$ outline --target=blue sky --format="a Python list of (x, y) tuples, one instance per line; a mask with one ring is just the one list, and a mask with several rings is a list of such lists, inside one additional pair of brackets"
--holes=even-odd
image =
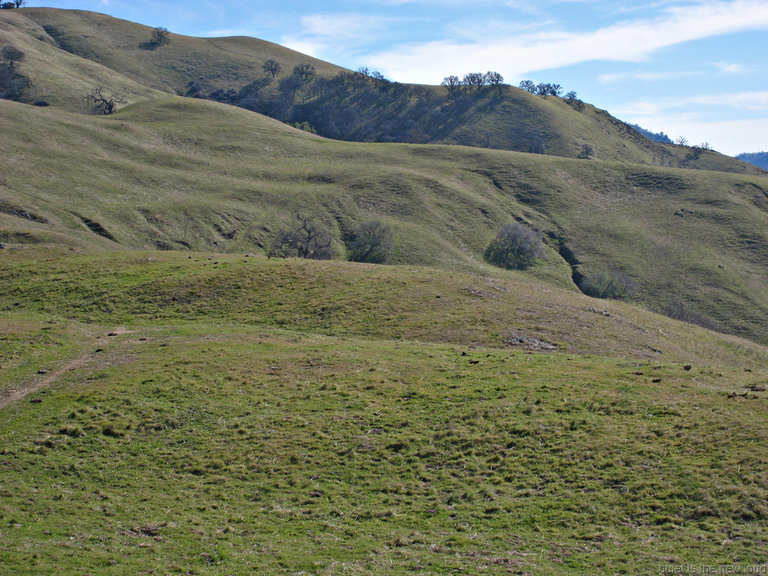
[(733, 155), (742, 152), (768, 151), (768, 0), (659, 0), (644, 2), (625, 0), (402, 0), (252, 1), (230, 0), (202, 3), (177, 0), (27, 0), (27, 5), (91, 10), (193, 36), (246, 35), (265, 39), (354, 70), (365, 66), (399, 82), (439, 84), (446, 75), (491, 70), (500, 72), (509, 84), (517, 85), (522, 79), (560, 84), (568, 91), (626, 121), (668, 134), (671, 138), (686, 137), (691, 144), (709, 143), (716, 150)]

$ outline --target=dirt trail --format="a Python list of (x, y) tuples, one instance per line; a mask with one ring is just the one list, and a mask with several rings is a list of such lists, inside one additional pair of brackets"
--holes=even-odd
[[(50, 386), (67, 373), (81, 368), (90, 363), (95, 362), (103, 366), (108, 362), (107, 358), (114, 360), (114, 346), (110, 346), (113, 350), (109, 353), (103, 348), (93, 351), (86, 352), (75, 358), (69, 360), (57, 367), (50, 370), (44, 374), (41, 374), (31, 381), (15, 389), (0, 390), (0, 409), (3, 409), (13, 403), (24, 398), (33, 393)], [(131, 333), (127, 330), (119, 328), (107, 334), (110, 336), (118, 336)], [(123, 348), (126, 343), (121, 341), (116, 347)], [(93, 345), (97, 345), (98, 341), (94, 340)]]
[(67, 372), (78, 369), (84, 365), (96, 355), (92, 352), (88, 352), (61, 365), (29, 383), (17, 389), (8, 389), (0, 391), (0, 409), (4, 408), (12, 403), (22, 399), (31, 394), (39, 390), (50, 386), (63, 375)]

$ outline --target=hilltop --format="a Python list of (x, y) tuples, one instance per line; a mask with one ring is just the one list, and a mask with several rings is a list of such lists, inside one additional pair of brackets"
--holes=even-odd
[[(102, 86), (134, 103), (152, 97), (158, 91), (236, 104), (291, 124), (302, 125), (326, 137), (357, 141), (441, 143), (514, 150), (575, 158), (580, 156), (656, 165), (756, 173), (751, 166), (710, 150), (653, 142), (606, 112), (579, 100), (536, 96), (512, 86), (487, 86), (469, 93), (461, 90), (451, 95), (445, 88), (399, 84), (363, 74), (354, 73), (268, 42), (242, 37), (202, 39), (169, 34), (167, 44), (153, 45), (151, 28), (92, 12), (28, 8), (0, 13), (0, 41), (27, 52), (27, 68), (32, 85), (28, 101), (42, 101), (71, 110), (82, 111), (82, 98), (93, 86)], [(266, 61), (277, 63), (279, 72), (274, 75), (263, 68)]]

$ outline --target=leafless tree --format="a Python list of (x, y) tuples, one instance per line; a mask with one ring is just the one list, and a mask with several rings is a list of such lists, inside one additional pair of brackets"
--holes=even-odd
[(26, 56), (24, 52), (20, 50), (13, 46), (8, 45), (3, 47), (1, 52), (2, 56), (2, 59), (6, 61), (11, 70), (11, 71), (15, 71), (16, 65), (24, 61)]
[(362, 224), (355, 232), (355, 237), (350, 246), (349, 259), (357, 262), (382, 263), (387, 262), (391, 256), (394, 249), (393, 235), (391, 229), (385, 224), (379, 221), (370, 221)]
[(105, 95), (103, 87), (95, 87), (83, 98), (93, 112), (103, 115), (109, 115), (115, 112), (118, 104), (125, 103), (126, 100), (121, 95)]
[(332, 247), (333, 238), (330, 233), (311, 218), (297, 213), (298, 224), (295, 228), (281, 230), (277, 235), (268, 253), (269, 257), (294, 257), (319, 260), (333, 259), (336, 254)]
[(489, 71), (485, 73), (484, 78), (485, 83), (494, 86), (499, 86), (503, 84), (504, 80), (503, 76), (499, 73), (494, 71)]

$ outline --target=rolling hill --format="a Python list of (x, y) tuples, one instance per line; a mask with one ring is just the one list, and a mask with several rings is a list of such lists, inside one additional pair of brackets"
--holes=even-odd
[[(75, 111), (82, 111), (82, 98), (93, 86), (104, 86), (133, 103), (151, 97), (155, 91), (212, 98), (252, 108), (285, 122), (310, 125), (322, 135), (347, 140), (461, 144), (572, 157), (582, 155), (587, 145), (593, 158), (669, 166), (733, 171), (739, 173), (760, 173), (752, 166), (712, 151), (652, 142), (606, 112), (579, 101), (574, 104), (556, 97), (542, 98), (510, 86), (490, 87), (450, 99), (445, 88), (403, 85), (359, 75), (270, 43), (249, 38), (200, 39), (171, 34), (169, 44), (157, 47), (150, 44), (153, 29), (93, 12), (31, 8), (0, 13), (0, 42), (21, 48), (28, 57), (27, 69), (33, 85), (28, 100), (41, 100)], [(279, 63), (282, 72), (274, 79), (261, 68), (268, 59)], [(295, 78), (294, 67), (307, 66), (314, 70), (310, 77)]]
[(119, 574), (131, 571), (213, 574), (384, 574), (477, 572), (559, 574), (618, 571), (655, 575), (660, 567), (692, 563), (758, 565), (764, 558), (766, 452), (754, 446), (766, 441), (766, 348), (614, 302), (604, 303), (528, 279), (495, 279), (427, 268), (293, 260), (283, 261), (254, 256), (172, 251), (74, 253), (66, 247), (7, 247), (0, 260), (1, 325), (0, 392), (2, 562), (5, 569), (21, 575), (53, 572)]
[(41, 108), (1, 101), (3, 135), (15, 144), (6, 153), (7, 164), (0, 183), (1, 242), (66, 242), (78, 247), (183, 249), (264, 252), (280, 228), (289, 224), (297, 211), (314, 215), (332, 231), (339, 252), (345, 252), (344, 238), (362, 222), (378, 219), (389, 223), (396, 233), (396, 263), (431, 265), (498, 275), (479, 258), (500, 225), (517, 219), (545, 233), (549, 249), (546, 260), (531, 270), (538, 277), (575, 290), (572, 278), (616, 271), (626, 274), (638, 284), (635, 299), (652, 308), (763, 342), (767, 341), (768, 295), (764, 292), (768, 181), (763, 177), (701, 170), (686, 170), (448, 146), (357, 144), (326, 140), (241, 109), (195, 99), (165, 96), (129, 106), (109, 117), (84, 116), (51, 107)]
[[(768, 176), (758, 168), (711, 151), (652, 142), (593, 106), (502, 87), (448, 99), (444, 88), (397, 85), (340, 68), (253, 38), (200, 39), (171, 34), (168, 45), (151, 46), (151, 28), (88, 12), (26, 8), (0, 11), (0, 41), (26, 53), (16, 70), (30, 81), (19, 101), (0, 100), (0, 470), (0, 566), (12, 573), (383, 574), (510, 574), (655, 573), (685, 565), (752, 567), (764, 562), (766, 520), (766, 410), (768, 375)], [(501, 225), (521, 222), (542, 234), (546, 255), (524, 273), (487, 265), (482, 253)], [(270, 245), (299, 212), (330, 231), (336, 261), (266, 258)], [(345, 262), (357, 226), (380, 221), (393, 231), (395, 250), (388, 266)], [(627, 302), (589, 298), (578, 287), (600, 275), (623, 275), (637, 287)], [(96, 86), (127, 100), (110, 116), (89, 115), (82, 97)], [(266, 82), (262, 65), (269, 58), (281, 63), (282, 74)], [(315, 70), (299, 83), (292, 69), (304, 64)]]

